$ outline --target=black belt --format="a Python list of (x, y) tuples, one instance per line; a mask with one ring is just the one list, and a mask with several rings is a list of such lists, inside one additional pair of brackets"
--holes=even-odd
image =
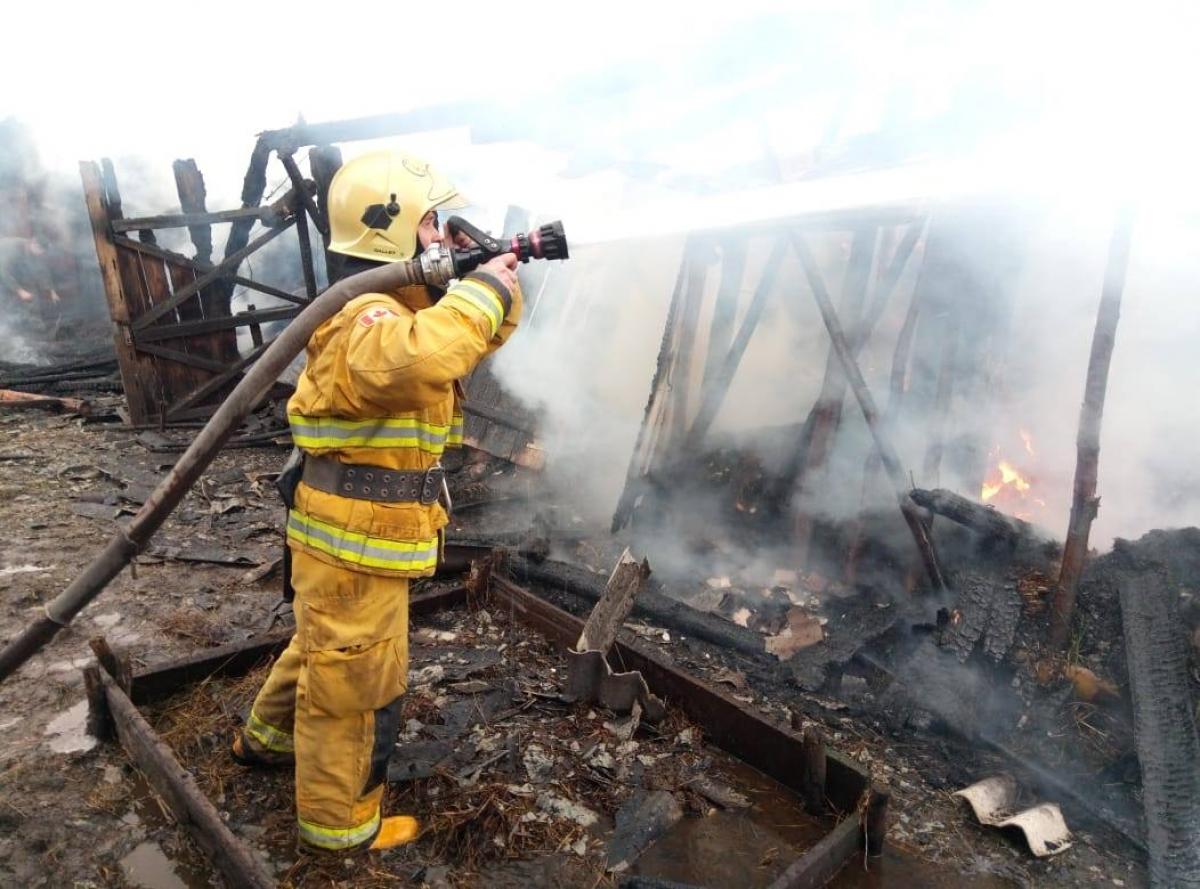
[(438, 464), (425, 471), (400, 470), (361, 464), (347, 464), (328, 458), (305, 455), (302, 482), (318, 490), (349, 498), (381, 502), (418, 502), (426, 506), (437, 502), (445, 484), (445, 470)]

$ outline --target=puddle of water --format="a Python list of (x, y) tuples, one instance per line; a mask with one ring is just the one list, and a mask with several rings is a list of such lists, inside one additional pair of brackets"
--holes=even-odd
[(996, 875), (975, 872), (968, 874), (960, 873), (957, 868), (923, 861), (903, 854), (885, 844), (884, 853), (880, 859), (870, 859), (868, 871), (864, 869), (861, 857), (849, 862), (828, 885), (832, 889), (889, 889), (900, 886), (923, 887), (930, 889), (955, 889), (967, 885), (984, 889), (1017, 889), (1019, 884)]
[(86, 733), (86, 725), (88, 710), (87, 700), (83, 699), (50, 722), (45, 729), (45, 735), (56, 735), (49, 743), (50, 749), (54, 752), (63, 754), (89, 751), (97, 745), (97, 739)]
[(120, 865), (127, 882), (141, 889), (188, 889), (188, 885), (180, 878), (173, 865), (156, 842), (143, 842), (121, 860)]

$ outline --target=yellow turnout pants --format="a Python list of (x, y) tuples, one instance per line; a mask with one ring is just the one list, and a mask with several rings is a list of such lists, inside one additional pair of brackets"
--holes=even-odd
[(299, 836), (304, 843), (324, 849), (343, 850), (369, 843), (378, 831), (387, 764), (398, 733), (401, 698), (407, 684), (408, 579), (369, 575), (332, 566), (294, 548), (292, 552), (292, 581), (295, 592), (296, 634), (274, 665), (254, 703), (245, 731), (248, 745), (257, 750), (284, 753), (294, 750), (296, 799)]

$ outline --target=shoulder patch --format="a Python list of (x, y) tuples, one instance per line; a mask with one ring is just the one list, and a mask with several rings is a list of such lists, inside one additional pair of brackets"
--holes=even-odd
[(375, 307), (365, 312), (357, 318), (358, 323), (365, 327), (370, 327), (378, 320), (387, 317), (399, 317), (396, 313), (390, 309), (385, 307)]

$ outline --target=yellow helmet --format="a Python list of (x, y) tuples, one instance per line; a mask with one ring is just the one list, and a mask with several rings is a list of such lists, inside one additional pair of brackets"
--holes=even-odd
[(451, 209), (467, 206), (454, 186), (424, 161), (399, 151), (381, 150), (353, 158), (342, 166), (331, 181), (328, 197), (328, 212), (330, 227), (329, 251), (373, 261), (391, 262), (411, 259), (418, 252), (417, 230), (426, 213), (435, 208)]

